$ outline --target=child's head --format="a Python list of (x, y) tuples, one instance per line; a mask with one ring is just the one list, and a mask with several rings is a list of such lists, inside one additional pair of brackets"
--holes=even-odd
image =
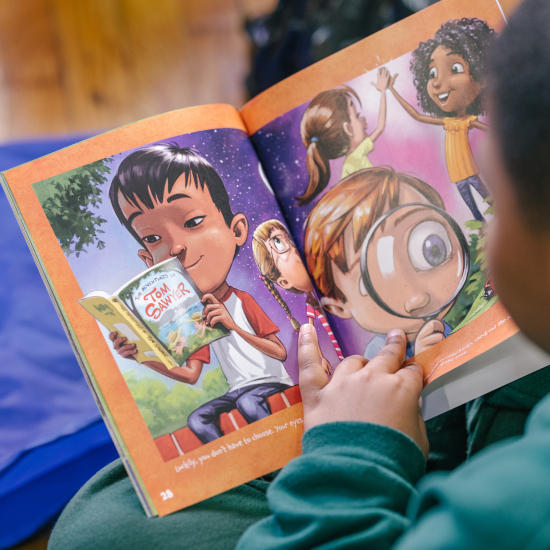
[(520, 328), (546, 351), (550, 351), (550, 71), (550, 3), (546, 0), (523, 0), (489, 53), (487, 75), (491, 126), (482, 165), (486, 179), (495, 202), (495, 217), (489, 228), (488, 243), (488, 257), (496, 291)]
[[(358, 171), (345, 179), (323, 196), (308, 217), (305, 234), (306, 266), (322, 296), (322, 304), (329, 312), (342, 318), (352, 318), (362, 327), (370, 332), (383, 333), (397, 327), (410, 334), (417, 332), (423, 324), (423, 320), (398, 318), (381, 309), (367, 293), (362, 281), (360, 259), (362, 245), (370, 229), (383, 214), (400, 205), (411, 203), (426, 203), (444, 210), (444, 205), (439, 193), (420, 179), (383, 167), (375, 167)], [(427, 305), (423, 297), (420, 301), (416, 295), (408, 295), (408, 285), (404, 283), (396, 286), (396, 292), (403, 292), (402, 298), (405, 303), (422, 302)]]
[(300, 323), (292, 315), (286, 303), (282, 298), (275, 285), (295, 293), (312, 292), (313, 288), (309, 277), (298, 252), (284, 224), (275, 219), (270, 219), (259, 225), (254, 232), (252, 245), (254, 258), (259, 269), (263, 280), (267, 288), (284, 309), (294, 328), (299, 331)]
[(465, 110), (465, 114), (478, 116), (484, 114), (485, 76), (484, 70), (487, 48), (497, 33), (483, 21), (476, 18), (464, 18), (459, 20), (452, 20), (444, 23), (431, 39), (421, 43), (412, 55), (411, 68), (420, 108), (426, 113), (439, 117), (453, 117)]
[(306, 205), (325, 189), (330, 179), (330, 169), (329, 160), (338, 158), (346, 155), (350, 147), (350, 140), (354, 139), (360, 141), (366, 137), (366, 120), (358, 114), (354, 101), (361, 105), (360, 99), (355, 91), (346, 85), (342, 87), (322, 92), (315, 97), (308, 106), (301, 120), (300, 132), (302, 140), (307, 149), (306, 166), (309, 176), (308, 186), (304, 194), (295, 198), (300, 206)]
[(143, 247), (137, 253), (148, 267), (177, 256), (203, 293), (213, 292), (224, 283), (238, 248), (246, 242), (248, 231), (248, 223), (244, 214), (232, 214), (227, 192), (221, 179), (212, 166), (194, 150), (167, 144), (162, 144), (134, 152), (124, 159), (112, 181), (109, 193), (113, 208), (119, 220)]

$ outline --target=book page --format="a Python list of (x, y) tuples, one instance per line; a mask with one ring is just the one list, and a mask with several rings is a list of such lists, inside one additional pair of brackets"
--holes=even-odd
[[(196, 352), (218, 339), (229, 335), (230, 331), (220, 323), (209, 325), (204, 317), (205, 304), (201, 303), (203, 295), (191, 277), (186, 271), (178, 258), (171, 258), (154, 266), (134, 279), (117, 292), (117, 296), (134, 316), (143, 324), (170, 355), (174, 362), (168, 369), (182, 366)], [(123, 330), (121, 335), (126, 336)]]
[[(4, 173), (5, 188), (82, 361), (88, 370), (110, 425), (114, 426), (148, 513), (165, 515), (279, 468), (300, 452), (301, 398), (298, 387), (297, 329), (311, 317), (324, 318), (311, 283), (237, 110), (219, 105), (175, 111), (110, 132)], [(133, 359), (132, 335), (121, 326), (111, 334), (77, 303), (86, 293), (101, 290), (111, 296), (144, 271), (170, 259), (180, 262), (202, 296), (202, 311), (192, 324), (202, 344), (179, 366), (169, 369), (153, 360), (139, 363)], [(321, 353), (333, 365), (339, 363), (329, 326), (320, 336)], [(183, 336), (166, 324), (168, 345), (174, 340), (174, 352), (184, 351)], [(205, 334), (221, 324), (229, 334), (208, 343)]]
[(147, 339), (143, 337), (114, 306), (106, 295), (103, 296), (98, 293), (93, 293), (86, 296), (80, 300), (80, 304), (92, 315), (99, 321), (100, 321), (109, 332), (116, 332), (125, 337), (128, 343), (135, 344), (137, 351), (133, 358), (139, 363), (143, 363), (158, 358), (150, 343), (151, 334)]
[(408, 336), (407, 358), (415, 356), (425, 369), (425, 384), (517, 333), (517, 328), (494, 294), (484, 257), (485, 228), (492, 215), (491, 199), (476, 161), (487, 124), (483, 69), (484, 51), (506, 22), (496, 0), (444, 0), (298, 73), (251, 100), (241, 112), (288, 223), (304, 257), (345, 355), (359, 354), (371, 359), (383, 347), (387, 330), (401, 327)]

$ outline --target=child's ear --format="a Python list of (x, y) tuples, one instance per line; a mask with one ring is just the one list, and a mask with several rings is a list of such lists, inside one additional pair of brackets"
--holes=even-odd
[(290, 284), (289, 281), (282, 277), (279, 277), (276, 282), (280, 287), (286, 290), (288, 290), (292, 288), (294, 286)]
[(351, 126), (352, 125), (348, 122), (344, 122), (343, 125), (343, 129), (346, 134), (351, 138), (353, 136), (353, 132)]
[(248, 221), (244, 214), (238, 212), (233, 218), (230, 228), (234, 234), (235, 238), (235, 244), (240, 247), (244, 245), (247, 239), (249, 230), (249, 226)]
[(347, 305), (343, 301), (333, 298), (321, 297), (321, 303), (324, 309), (330, 313), (334, 315), (343, 319), (347, 319), (351, 318), (351, 313)]
[(148, 268), (152, 267), (154, 265), (154, 261), (151, 254), (146, 250), (145, 249), (142, 249), (138, 250), (138, 255), (143, 262), (145, 263)]

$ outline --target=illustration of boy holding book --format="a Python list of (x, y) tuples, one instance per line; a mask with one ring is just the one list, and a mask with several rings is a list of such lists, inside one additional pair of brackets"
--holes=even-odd
[[(249, 228), (247, 218), (241, 213), (233, 214), (223, 181), (213, 167), (194, 150), (170, 144), (161, 144), (133, 152), (122, 162), (111, 184), (109, 195), (114, 210), (119, 220), (141, 246), (137, 253), (148, 268), (172, 257), (177, 257), (203, 294), (205, 327), (211, 327), (220, 323), (231, 332), (228, 336), (211, 343), (192, 354), (183, 366), (169, 369), (159, 362), (149, 361), (143, 364), (169, 377), (188, 384), (194, 384), (198, 381), (204, 364), (210, 362), (210, 347), (214, 351), (230, 388), (226, 394), (199, 407), (188, 417), (188, 426), (204, 444), (223, 436), (217, 422), (221, 413), (237, 408), (247, 422), (252, 423), (271, 414), (266, 399), (294, 385), (282, 363), (286, 358), (286, 349), (276, 335), (279, 329), (249, 294), (229, 286), (226, 279), (239, 249), (247, 240)], [(136, 346), (114, 332), (109, 335), (116, 351), (123, 357), (132, 358), (136, 352)]]

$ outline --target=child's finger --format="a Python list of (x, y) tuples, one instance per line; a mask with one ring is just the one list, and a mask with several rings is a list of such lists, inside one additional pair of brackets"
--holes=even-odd
[(209, 311), (206, 317), (206, 324), (212, 326), (214, 317), (215, 318), (219, 318), (221, 313), (219, 309), (216, 309)]
[(335, 376), (341, 377), (350, 375), (362, 370), (365, 365), (370, 362), (364, 357), (358, 355), (354, 355), (345, 358), (338, 366), (338, 370), (336, 371)]
[(301, 325), (298, 346), (299, 380), (301, 393), (305, 402), (312, 397), (329, 382), (323, 368), (316, 331), (314, 327), (308, 324)]
[(114, 342), (118, 335), (119, 334), (115, 331), (114, 331), (109, 334), (109, 336), (110, 340)]
[(414, 398), (420, 402), (420, 395), (424, 386), (423, 381), (424, 374), (421, 365), (415, 362), (412, 362), (399, 370), (396, 374), (406, 381), (411, 391), (415, 394)]
[(422, 343), (423, 349), (434, 346), (436, 344), (442, 342), (445, 338), (445, 336), (443, 332), (438, 332), (436, 331), (422, 339)]
[(213, 315), (208, 322), (211, 326), (213, 326), (222, 321), (223, 317), (221, 315), (217, 315), (213, 314)]
[(122, 357), (127, 358), (133, 358), (133, 356), (137, 353), (137, 349), (135, 344), (126, 344), (119, 349), (118, 352)]
[(211, 304), (216, 304), (220, 303), (219, 301), (213, 294), (207, 293), (208, 294), (204, 294), (201, 300), (201, 303), (209, 302)]
[(207, 317), (210, 312), (215, 311), (219, 311), (220, 305), (218, 304), (209, 304), (205, 306), (203, 310), (203, 318)]
[(369, 361), (369, 368), (390, 374), (396, 373), (404, 362), (406, 353), (406, 337), (404, 332), (399, 329), (394, 329), (389, 332), (386, 337), (386, 344), (373, 359)]
[(115, 350), (118, 351), (120, 347), (126, 343), (127, 339), (126, 337), (119, 337), (121, 338), (117, 338), (113, 341)]

